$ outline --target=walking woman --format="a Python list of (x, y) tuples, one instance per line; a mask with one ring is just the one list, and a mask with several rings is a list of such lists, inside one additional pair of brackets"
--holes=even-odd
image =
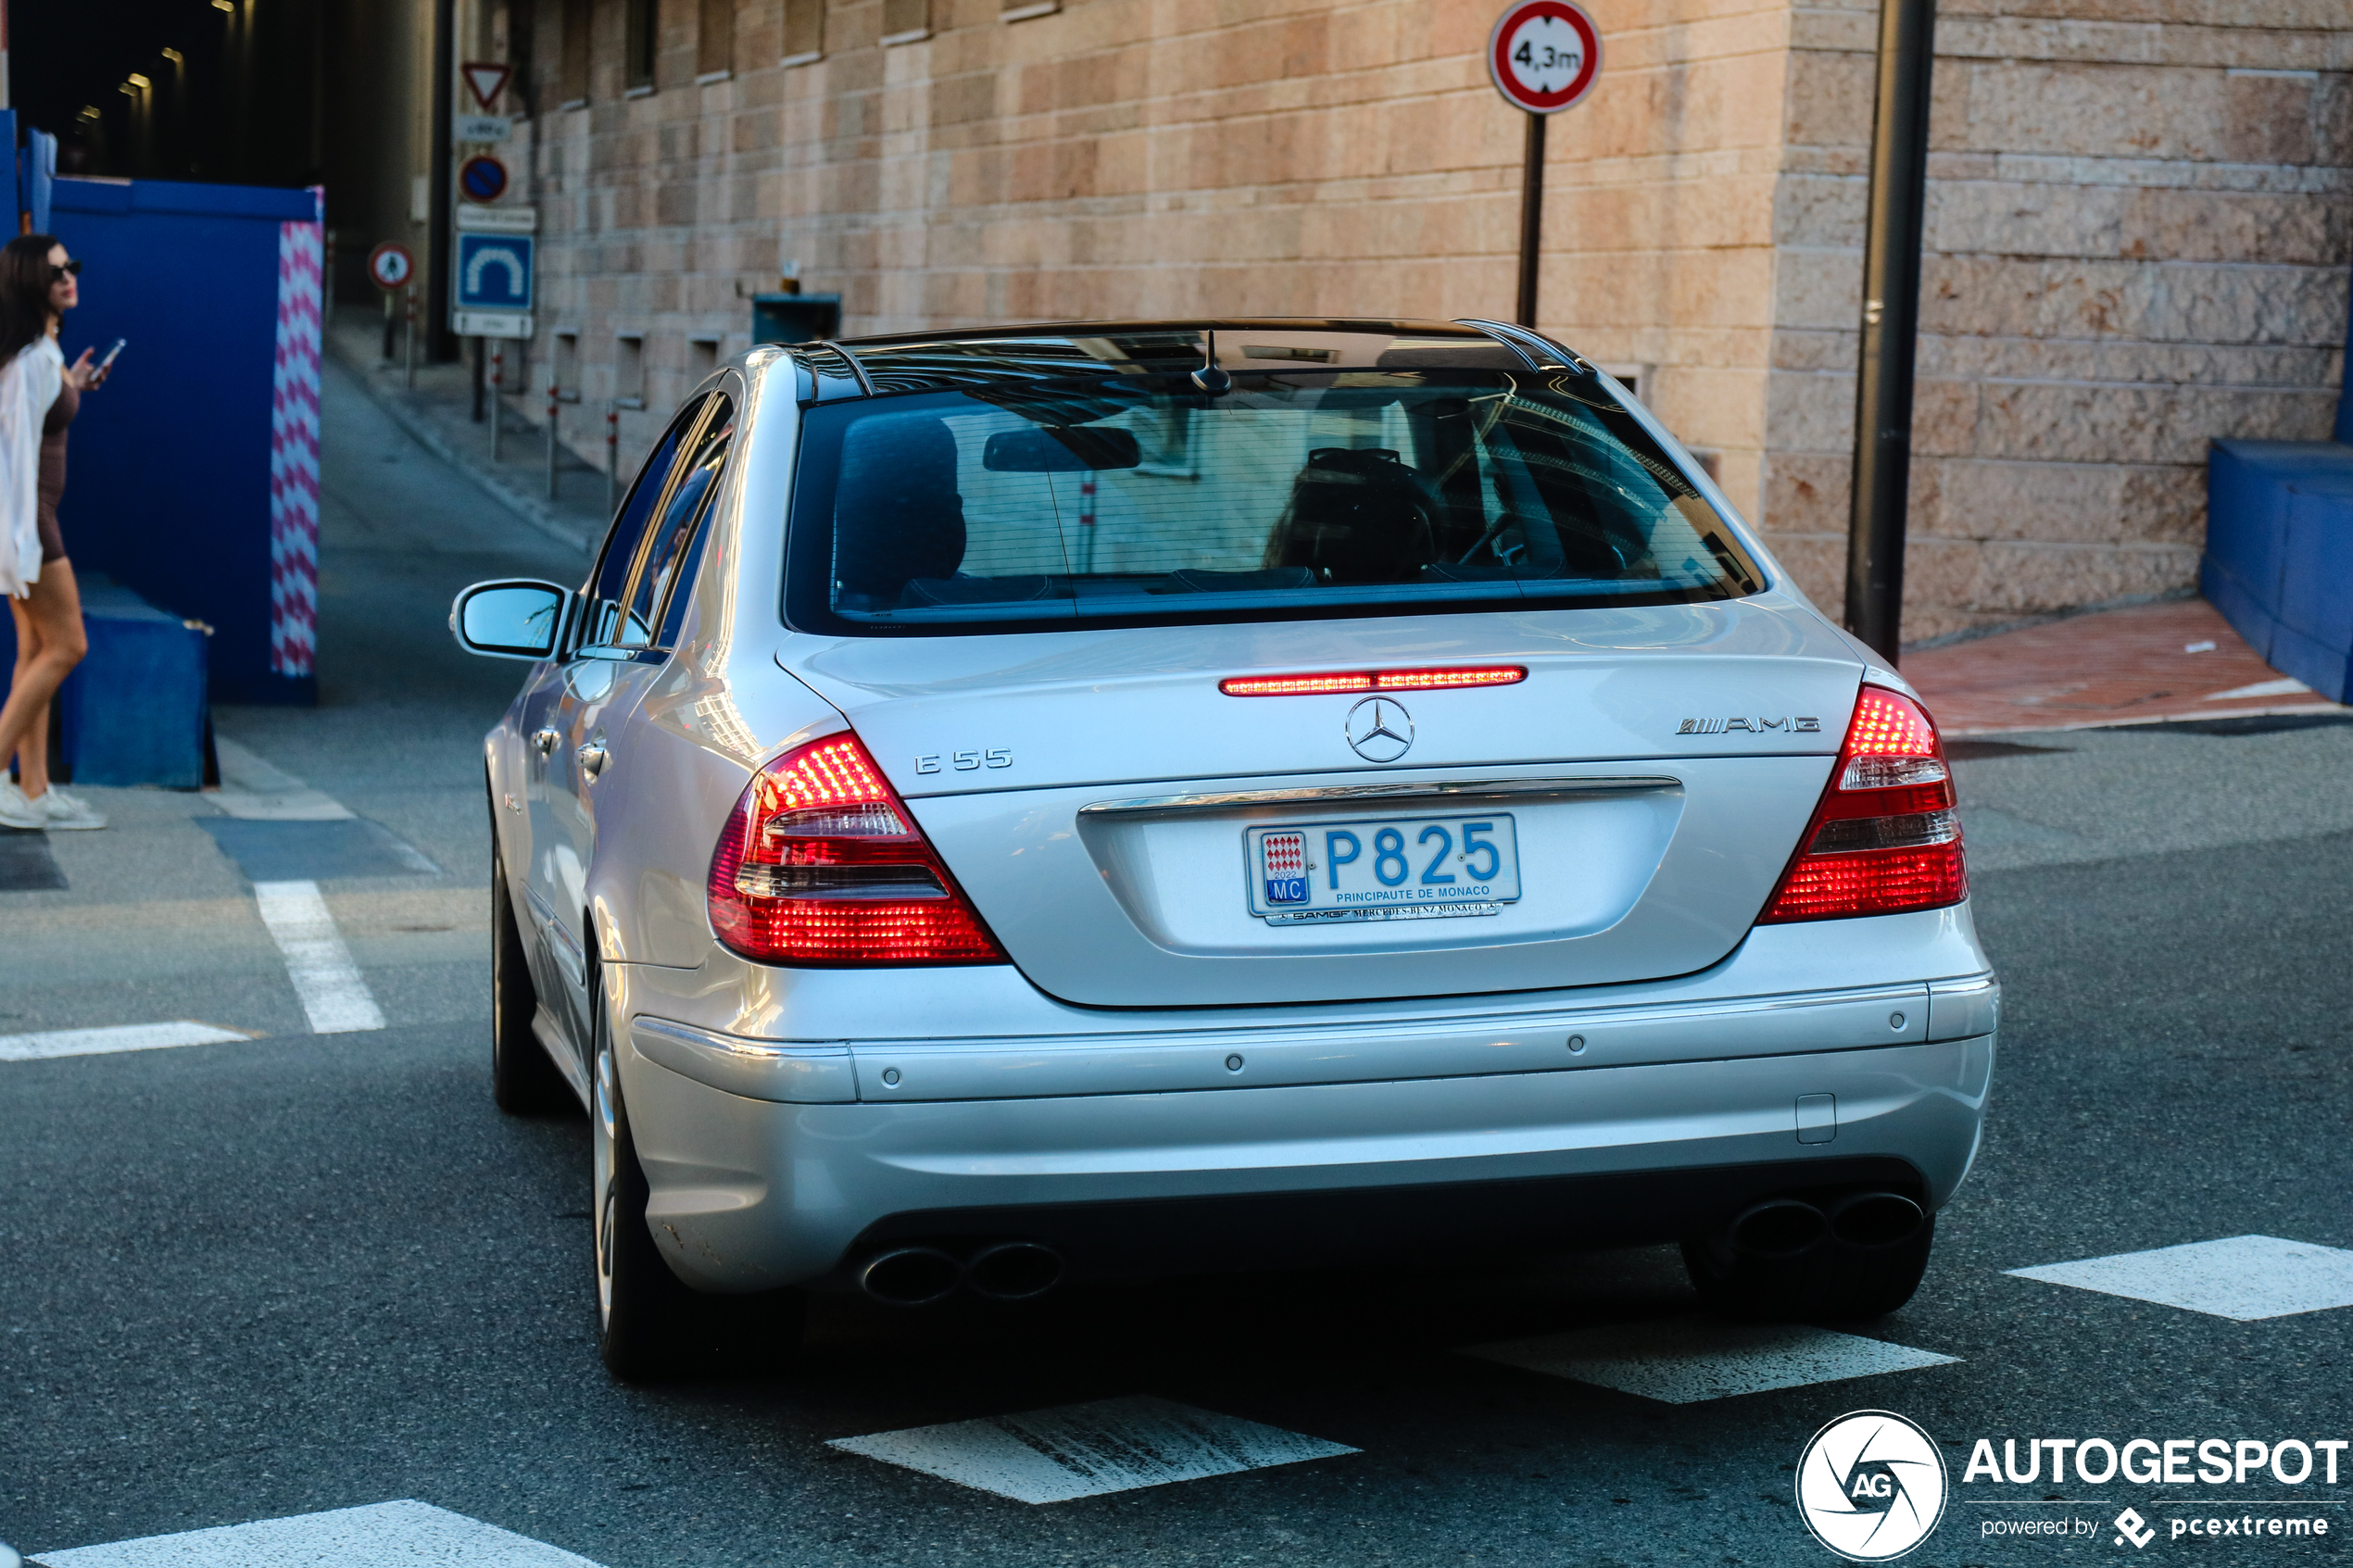
[(107, 821), (85, 802), (48, 784), (47, 743), (49, 705), (62, 682), (87, 652), (78, 586), (58, 530), (57, 504), (64, 486), (66, 430), (78, 409), (80, 394), (103, 383), (106, 372), (92, 366), (89, 350), (69, 368), (56, 341), (64, 312), (77, 306), (79, 265), (52, 235), (23, 235), (0, 247), (0, 588), (8, 595), (18, 644), (14, 677), (0, 714), (0, 765), (14, 753), (21, 781), (0, 778), (0, 825), (19, 829), (103, 829)]

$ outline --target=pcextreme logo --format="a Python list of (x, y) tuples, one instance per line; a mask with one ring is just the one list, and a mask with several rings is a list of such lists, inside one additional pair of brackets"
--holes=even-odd
[(1816, 1433), (1803, 1450), (1797, 1470), (1796, 1500), (1801, 1518), (1817, 1539), (1835, 1554), (1857, 1562), (1884, 1562), (1907, 1553), (1932, 1534), (1945, 1509), (1948, 1486), (1943, 1457), (1925, 1431), (1906, 1418), (1884, 1411), (1860, 1411), (1837, 1417)]

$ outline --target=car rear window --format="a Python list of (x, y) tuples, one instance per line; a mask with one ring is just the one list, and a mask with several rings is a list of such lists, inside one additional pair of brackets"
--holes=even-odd
[(1290, 366), (1234, 375), (1231, 390), (1211, 397), (1179, 375), (1132, 376), (860, 399), (807, 409), (794, 494), (785, 598), (787, 621), (804, 630), (866, 635), (969, 633), (1100, 625), (1365, 616), (1713, 600), (1758, 592), (1763, 576), (1729, 529), (1626, 409), (1593, 377), (1481, 370), (1318, 370)]

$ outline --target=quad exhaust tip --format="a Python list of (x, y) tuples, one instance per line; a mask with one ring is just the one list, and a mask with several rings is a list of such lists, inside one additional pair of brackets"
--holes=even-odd
[(1766, 1261), (1793, 1259), (1812, 1249), (1828, 1236), (1851, 1248), (1872, 1250), (1898, 1246), (1916, 1236), (1927, 1216), (1919, 1202), (1894, 1192), (1865, 1190), (1843, 1194), (1822, 1207), (1793, 1198), (1770, 1198), (1749, 1207), (1731, 1222), (1726, 1236), (1735, 1253)]
[(1062, 1257), (1053, 1249), (1033, 1241), (1015, 1241), (993, 1244), (975, 1254), (965, 1266), (965, 1280), (976, 1293), (988, 1298), (1003, 1301), (1027, 1300), (1044, 1295), (1061, 1282), (1064, 1270)]
[(906, 1247), (887, 1250), (868, 1261), (857, 1273), (857, 1283), (869, 1297), (887, 1304), (909, 1307), (930, 1305), (952, 1295), (962, 1283), (963, 1266), (952, 1255), (933, 1247)]
[(1904, 1195), (1882, 1191), (1853, 1193), (1832, 1203), (1827, 1214), (1831, 1232), (1849, 1247), (1869, 1249), (1894, 1247), (1914, 1238), (1927, 1217), (1920, 1205)]
[(1059, 1252), (1035, 1241), (1015, 1240), (986, 1244), (963, 1261), (942, 1248), (925, 1246), (900, 1247), (877, 1253), (856, 1271), (856, 1283), (869, 1298), (893, 1306), (922, 1307), (943, 1301), (964, 1286), (986, 1299), (1009, 1302), (1040, 1298), (1061, 1283), (1066, 1269)]

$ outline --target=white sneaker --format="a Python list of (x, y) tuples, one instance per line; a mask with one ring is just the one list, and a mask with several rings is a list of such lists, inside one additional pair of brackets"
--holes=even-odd
[(13, 829), (41, 831), (49, 825), (48, 814), (40, 804), (26, 797), (15, 782), (0, 773), (0, 825)]
[(107, 818), (86, 801), (53, 785), (41, 797), (28, 803), (45, 813), (47, 827), (52, 830), (98, 830), (107, 826)]

